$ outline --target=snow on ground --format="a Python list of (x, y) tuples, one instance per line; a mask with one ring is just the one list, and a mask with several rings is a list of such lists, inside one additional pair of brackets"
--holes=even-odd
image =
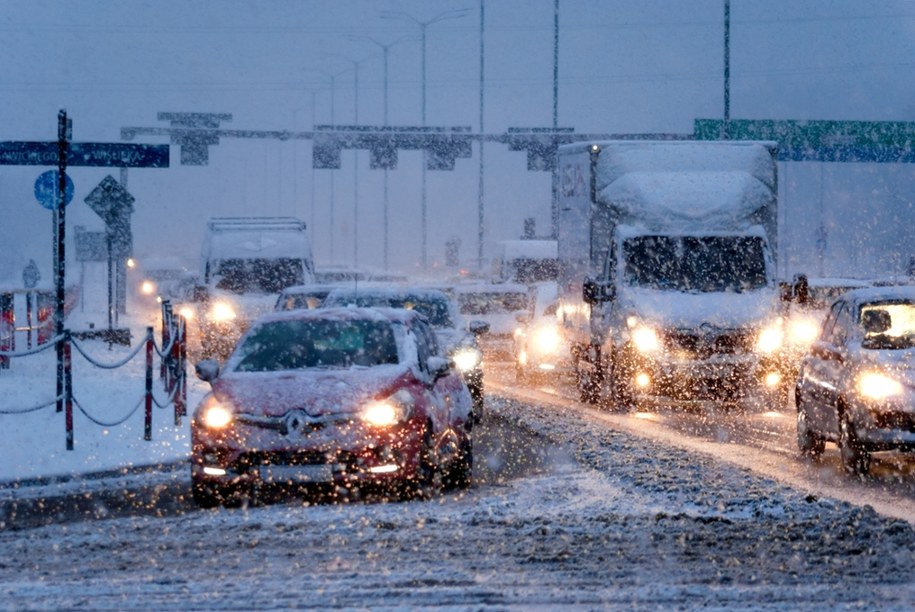
[(479, 483), (467, 492), (407, 503), (308, 504), (294, 498), (273, 505), (188, 512), (164, 518), (150, 513), (123, 518), (0, 532), (0, 607), (20, 609), (88, 607), (98, 609), (253, 609), (287, 607), (498, 609), (612, 608), (807, 609), (833, 607), (903, 609), (915, 605), (915, 589), (910, 569), (915, 559), (915, 533), (909, 523), (880, 516), (870, 509), (808, 496), (742, 469), (578, 420), (574, 414), (490, 398), (488, 427), (506, 440), (478, 447), (478, 468), (496, 471), (536, 454), (553, 459), (538, 471)]
[[(56, 355), (52, 347), (35, 355), (13, 358), (9, 369), (0, 370), (0, 457), (0, 482), (67, 476), (171, 462), (186, 458), (189, 453), (189, 419), (185, 416), (176, 427), (173, 405), (159, 407), (154, 404), (152, 411), (152, 441), (144, 441), (145, 349), (141, 349), (123, 367), (108, 369), (95, 366), (74, 347), (72, 351), (73, 392), (76, 402), (73, 408), (74, 449), (67, 451), (65, 412), (56, 412)], [(127, 360), (144, 339), (144, 319), (131, 319), (132, 347), (112, 345), (96, 340), (75, 341), (93, 361), (108, 366)], [(195, 378), (189, 367), (188, 390), (188, 414), (208, 390), (208, 386)], [(159, 404), (166, 405), (169, 399), (159, 375), (159, 358), (154, 351), (153, 396)], [(155, 328), (157, 346), (161, 349), (161, 329)], [(21, 353), (26, 348), (22, 342), (16, 347)], [(124, 424), (110, 426), (124, 419)]]

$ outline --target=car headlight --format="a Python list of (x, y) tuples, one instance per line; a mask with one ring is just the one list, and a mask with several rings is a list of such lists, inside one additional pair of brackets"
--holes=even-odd
[(210, 313), (211, 320), (218, 322), (224, 322), (234, 320), (236, 317), (236, 313), (231, 304), (223, 301), (213, 303)]
[(537, 329), (534, 335), (534, 347), (540, 352), (546, 354), (555, 352), (559, 347), (561, 343), (561, 338), (559, 332), (555, 326), (546, 326)]
[(471, 347), (463, 347), (456, 350), (452, 356), (452, 360), (459, 371), (464, 372), (469, 371), (477, 367), (482, 362), (482, 354), (479, 349)]
[(406, 391), (399, 391), (385, 400), (371, 402), (361, 410), (360, 419), (369, 426), (382, 428), (389, 427), (408, 420), (412, 415), (413, 402), (412, 397)]
[(880, 400), (901, 395), (904, 391), (904, 387), (900, 382), (889, 376), (878, 372), (869, 372), (861, 374), (858, 379), (857, 384), (858, 392), (864, 397), (875, 400)]
[(222, 429), (229, 425), (234, 419), (232, 411), (222, 404), (212, 400), (203, 410), (201, 416), (201, 421), (206, 428), (210, 429)]
[(756, 349), (760, 352), (766, 354), (772, 353), (781, 348), (784, 338), (784, 332), (781, 325), (777, 324), (773, 324), (762, 329), (759, 334), (756, 341)]
[(656, 351), (661, 347), (660, 339), (657, 332), (653, 328), (642, 326), (632, 329), (632, 340), (635, 346), (640, 352), (647, 353)]

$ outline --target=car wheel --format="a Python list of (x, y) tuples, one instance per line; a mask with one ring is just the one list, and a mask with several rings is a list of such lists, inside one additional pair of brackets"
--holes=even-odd
[(611, 365), (611, 386), (612, 392), (610, 402), (612, 408), (621, 411), (628, 411), (633, 405), (633, 396), (631, 387), (628, 380), (624, 369), (618, 360), (614, 359)]
[(400, 484), (400, 497), (405, 500), (420, 499), (429, 499), (434, 491), (435, 466), (433, 460), (433, 448), (431, 427), (427, 427), (424, 433), (422, 444), (419, 454), (416, 475)]
[(192, 493), (193, 499), (196, 505), (202, 508), (212, 508), (225, 503), (226, 493), (223, 488), (213, 484), (192, 480)]
[(442, 478), (442, 483), (445, 489), (464, 489), (470, 487), (472, 483), (473, 453), (472, 440), (469, 434), (461, 442), (458, 456), (449, 466)]
[(847, 473), (857, 475), (863, 475), (868, 473), (870, 462), (870, 453), (863, 448), (847, 416), (843, 414), (840, 416), (839, 427), (838, 445), (843, 466)]
[(825, 441), (810, 429), (806, 411), (798, 397), (797, 404), (797, 441), (798, 447), (802, 455), (810, 457), (817, 457), (824, 451)]

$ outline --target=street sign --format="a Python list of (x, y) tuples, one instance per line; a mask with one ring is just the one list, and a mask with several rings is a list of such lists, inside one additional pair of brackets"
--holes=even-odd
[[(118, 167), (126, 168), (137, 167), (169, 167), (169, 145), (148, 145), (117, 143), (69, 143), (66, 162), (68, 166)], [(0, 143), (0, 165), (34, 165), (57, 166), (59, 146), (57, 142), (6, 141)]]
[(778, 160), (785, 161), (863, 162), (894, 163), (915, 163), (915, 150), (910, 143), (915, 142), (915, 122), (881, 122), (813, 120), (809, 121), (787, 120), (728, 120), (726, 134), (724, 121), (715, 119), (696, 119), (694, 125), (694, 137), (700, 140), (732, 139), (737, 140), (770, 140), (778, 143)]
[(136, 199), (115, 179), (111, 175), (107, 175), (85, 199), (86, 204), (108, 225), (116, 224), (119, 217), (131, 214), (134, 210), (133, 203)]
[[(36, 180), (34, 187), (35, 196), (39, 203), (45, 208), (52, 210), (56, 209), (59, 204), (59, 181), (60, 175), (57, 170), (50, 170), (41, 174)], [(72, 200), (74, 193), (74, 184), (71, 178), (65, 175), (66, 183), (64, 198), (64, 206), (68, 205)]]

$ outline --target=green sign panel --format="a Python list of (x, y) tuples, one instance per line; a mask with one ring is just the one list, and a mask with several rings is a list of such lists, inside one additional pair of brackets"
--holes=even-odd
[(883, 162), (888, 163), (915, 163), (915, 122), (887, 122), (803, 120), (729, 120), (725, 131), (725, 121), (716, 119), (696, 119), (694, 127), (694, 138), (701, 140), (731, 139), (736, 140), (766, 140), (778, 142), (779, 148), (779, 159), (785, 161)]

